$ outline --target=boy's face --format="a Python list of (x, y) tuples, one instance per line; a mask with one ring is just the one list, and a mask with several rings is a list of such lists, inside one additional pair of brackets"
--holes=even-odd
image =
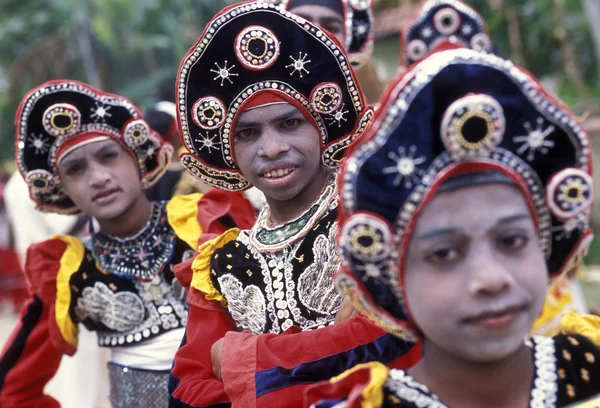
[(320, 137), (318, 131), (299, 109), (289, 103), (279, 103), (248, 110), (240, 114), (235, 125), (234, 134), (234, 148), (236, 161), (243, 175), (269, 198), (280, 201), (286, 201), (294, 198), (315, 181), (321, 165)]
[(94, 217), (100, 221), (113, 219), (125, 213), (143, 193), (136, 164), (132, 158), (120, 144), (113, 140), (108, 139), (83, 145), (68, 153), (59, 163), (59, 172), (61, 181), (67, 194), (79, 209), (85, 214)]
[(314, 4), (306, 4), (290, 9), (289, 11), (303, 18), (308, 21), (321, 27), (326, 30), (337, 38), (341, 44), (344, 44), (344, 20), (343, 16), (339, 14), (331, 8)]
[(417, 219), (406, 261), (405, 280), (407, 299), (412, 315), (427, 340), (453, 357), (477, 363), (493, 362), (508, 356), (519, 349), (543, 306), (548, 282), (547, 269), (534, 224), (522, 193), (515, 187), (499, 183), (440, 193), (427, 205)]

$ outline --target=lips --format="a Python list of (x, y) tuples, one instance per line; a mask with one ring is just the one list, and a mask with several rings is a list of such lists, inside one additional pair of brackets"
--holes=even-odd
[(485, 311), (464, 319), (465, 323), (492, 329), (501, 329), (509, 326), (518, 318), (521, 313), (525, 311), (526, 307), (525, 305), (516, 305), (500, 309)]
[(117, 188), (111, 188), (113, 189), (108, 189), (100, 192), (96, 194), (92, 197), (92, 201), (99, 202), (103, 202), (111, 199), (113, 195), (119, 191)]

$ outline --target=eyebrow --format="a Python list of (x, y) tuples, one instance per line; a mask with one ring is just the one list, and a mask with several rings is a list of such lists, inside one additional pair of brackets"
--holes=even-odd
[[(81, 162), (86, 160), (83, 158), (66, 158), (61, 161), (60, 162), (58, 167), (61, 168), (66, 168), (75, 164), (81, 163)], [(97, 156), (103, 153), (107, 150), (109, 150), (115, 147), (114, 145), (110, 144), (105, 144), (95, 152), (92, 155)]]
[[(464, 228), (436, 228), (418, 235), (415, 239), (418, 240), (425, 240), (430, 239), (436, 236), (443, 235), (459, 234), (464, 232)], [(530, 218), (529, 214), (521, 213), (501, 218), (497, 221), (494, 227), (499, 227), (499, 226), (516, 222), (526, 219)]]
[[(292, 118), (298, 114), (301, 113), (298, 108), (292, 107), (291, 109), (276, 116), (269, 121), (272, 123), (274, 123), (286, 120)], [(262, 122), (252, 121), (244, 121), (238, 119), (237, 124), (236, 122), (235, 128), (244, 128), (257, 127), (262, 125)]]
[(319, 25), (323, 25), (323, 23), (336, 23), (343, 24), (344, 22), (342, 17), (334, 16), (336, 17), (330, 16), (319, 17)]

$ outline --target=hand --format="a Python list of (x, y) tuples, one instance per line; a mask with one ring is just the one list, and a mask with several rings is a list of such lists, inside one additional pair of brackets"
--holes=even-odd
[(359, 314), (357, 309), (354, 306), (350, 300), (346, 298), (342, 302), (336, 315), (335, 323), (336, 325), (355, 316)]
[(211, 354), (213, 374), (217, 379), (222, 380), (221, 367), (221, 361), (222, 349), (224, 338), (221, 338), (212, 345), (211, 350)]

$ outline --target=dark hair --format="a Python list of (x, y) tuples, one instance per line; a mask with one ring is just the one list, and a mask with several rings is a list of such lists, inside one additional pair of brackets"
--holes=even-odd
[(516, 186), (515, 182), (507, 176), (497, 171), (484, 171), (480, 172), (470, 173), (455, 176), (443, 182), (438, 191), (439, 193), (444, 192), (454, 191), (459, 189), (481, 185), (492, 184), (506, 184)]
[(144, 119), (152, 129), (159, 133), (166, 141), (169, 137), (169, 133), (173, 128), (175, 120), (172, 116), (166, 113), (155, 108), (149, 108), (144, 114)]

